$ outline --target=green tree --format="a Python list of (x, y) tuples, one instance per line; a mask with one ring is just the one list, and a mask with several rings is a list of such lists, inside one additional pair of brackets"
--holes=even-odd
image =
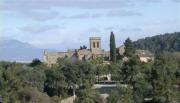
[(110, 39), (110, 60), (115, 63), (116, 61), (116, 50), (115, 37), (113, 32), (111, 32)]
[(100, 97), (99, 93), (98, 93), (91, 89), (83, 89), (79, 91), (77, 95), (77, 98), (75, 99), (75, 103), (104, 103), (104, 100)]
[(174, 99), (176, 91), (175, 92), (173, 86), (175, 79), (175, 74), (177, 66), (177, 62), (175, 61), (174, 60), (172, 56), (168, 56), (168, 54), (160, 54), (162, 55), (158, 55), (155, 60), (152, 71), (152, 78), (153, 94), (153, 101), (157, 103), (170, 103), (176, 100)]
[(78, 71), (77, 72), (78, 76), (77, 74), (78, 81), (77, 79), (78, 83), (75, 85), (82, 86), (83, 86), (87, 88), (90, 87), (92, 87), (95, 81), (95, 68), (96, 70), (95, 66), (94, 66), (89, 62), (79, 62), (77, 63)]
[(18, 95), (19, 95), (18, 92), (22, 89), (27, 86), (25, 82), (22, 80), (21, 75), (22, 75), (24, 70), (23, 69), (21, 64), (13, 63), (7, 63), (7, 64), (6, 66), (6, 62), (5, 65), (3, 64), (2, 68), (4, 68), (1, 77), (2, 75), (1, 82), (2, 84), (0, 89), (2, 97), (3, 102), (8, 103), (10, 103), (19, 102)]
[(117, 86), (119, 87), (115, 90), (111, 91), (110, 95), (107, 99), (107, 103), (134, 103), (133, 97), (133, 93), (132, 89), (128, 86), (127, 87), (123, 87)]
[(36, 88), (41, 92), (43, 92), (44, 86), (44, 82), (46, 78), (46, 76), (43, 69), (37, 68), (32, 68), (34, 69), (27, 68), (29, 69), (25, 70), (22, 72), (20, 77), (22, 77), (22, 79), (28, 86)]
[(150, 83), (147, 82), (145, 78), (146, 77), (144, 73), (142, 72), (141, 67), (141, 63), (138, 56), (134, 55), (134, 56), (129, 57), (128, 61), (124, 62), (122, 69), (122, 73), (123, 81), (124, 81), (126, 85), (127, 84), (132, 87), (133, 99), (135, 103), (142, 103), (145, 97), (147, 92), (149, 92), (149, 90), (151, 87)]
[(90, 87), (94, 84), (95, 78), (95, 66), (94, 66), (88, 61), (80, 61), (74, 62), (70, 60), (63, 60), (61, 61), (63, 62), (59, 61), (61, 63), (58, 63), (60, 67), (58, 67), (63, 75), (66, 83), (67, 83), (67, 87), (71, 90), (72, 90), (73, 95), (75, 95), (75, 93), (77, 89), (77, 88), (86, 87), (84, 88)]
[(91, 64), (95, 66), (95, 76), (96, 74), (98, 78), (97, 78), (99, 82), (99, 76), (103, 74), (103, 58), (102, 57), (98, 57), (90, 61)]
[(45, 92), (50, 96), (58, 96), (63, 98), (67, 96), (68, 88), (67, 84), (65, 80), (65, 78), (60, 69), (54, 68), (50, 69), (45, 70), (46, 75), (46, 79), (44, 85), (44, 92)]
[(38, 59), (36, 58), (37, 59), (33, 59), (33, 60), (29, 65), (32, 67), (34, 67), (43, 63)]
[(108, 98), (107, 99), (107, 103), (123, 103), (121, 102), (120, 93), (119, 95), (118, 91), (111, 91), (111, 92)]
[(131, 38), (128, 38), (126, 39), (124, 44), (125, 48), (124, 56), (130, 57), (134, 55), (135, 53), (135, 49), (131, 40), (129, 39)]
[(104, 73), (108, 74), (111, 74), (111, 80), (116, 81), (121, 81), (122, 79), (121, 71), (122, 63), (123, 62), (118, 61), (117, 63), (113, 63), (107, 64), (104, 65), (104, 68), (106, 72)]
[(128, 84), (133, 85), (138, 78), (139, 75), (137, 74), (140, 73), (140, 61), (138, 56), (132, 56), (134, 57), (130, 57), (128, 61), (124, 62), (123, 66), (122, 67), (122, 73), (124, 82)]

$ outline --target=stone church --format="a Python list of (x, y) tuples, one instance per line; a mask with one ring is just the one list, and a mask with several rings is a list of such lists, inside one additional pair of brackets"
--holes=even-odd
[[(68, 49), (67, 52), (49, 52), (45, 50), (44, 53), (44, 63), (48, 64), (49, 65), (54, 64), (56, 63), (58, 58), (71, 58), (73, 61), (73, 59), (78, 60), (90, 60), (94, 59), (98, 57), (102, 57), (105, 61), (103, 62), (107, 63), (106, 62), (108, 63), (110, 56), (110, 52), (108, 51), (104, 51), (101, 47), (101, 38), (99, 37), (90, 37), (89, 39), (90, 47), (88, 50), (85, 46), (85, 48), (76, 49), (70, 50), (72, 49)], [(136, 50), (136, 53), (135, 54), (139, 56), (140, 60), (143, 62), (147, 62), (154, 59), (154, 58), (153, 54), (146, 50)], [(122, 57), (125, 51), (125, 46), (123, 45), (121, 46), (117, 48), (115, 49), (117, 49), (117, 53), (121, 55)], [(124, 58), (123, 62), (125, 60), (125, 56)]]
[(99, 37), (90, 37), (89, 39), (90, 47), (89, 49), (85, 48), (76, 49), (72, 50), (68, 49), (70, 50), (67, 50), (67, 52), (49, 52), (45, 50), (44, 53), (44, 62), (48, 64), (49, 65), (54, 64), (56, 63), (58, 58), (66, 58), (64, 57), (73, 58), (77, 58), (79, 60), (90, 60), (98, 57), (109, 58), (109, 52), (104, 51), (101, 47), (101, 38)]

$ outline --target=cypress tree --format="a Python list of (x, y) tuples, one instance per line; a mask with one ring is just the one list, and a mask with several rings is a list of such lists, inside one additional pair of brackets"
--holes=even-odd
[(110, 39), (110, 59), (112, 62), (116, 62), (116, 50), (115, 37), (113, 32), (111, 32)]

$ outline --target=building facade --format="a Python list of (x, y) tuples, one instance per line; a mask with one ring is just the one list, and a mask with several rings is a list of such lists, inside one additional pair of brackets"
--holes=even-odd
[[(154, 60), (154, 56), (150, 51), (146, 50), (136, 50), (135, 55), (137, 55), (139, 58), (141, 62), (145, 62), (146, 63), (150, 61)], [(125, 46), (123, 45), (117, 48), (118, 52), (121, 56), (123, 56), (125, 51)], [(125, 57), (124, 56), (123, 61), (127, 61), (128, 59), (129, 58)]]
[(70, 50), (67, 50), (67, 52), (49, 52), (45, 50), (44, 53), (44, 62), (49, 65), (54, 64), (56, 63), (58, 58), (66, 58), (64, 57), (73, 58), (71, 59), (75, 58), (79, 60), (89, 60), (99, 57), (108, 58), (109, 56), (109, 52), (104, 51), (101, 47), (101, 38), (99, 37), (90, 37), (89, 40), (90, 47), (89, 49), (85, 48), (76, 49), (72, 50), (68, 49)]

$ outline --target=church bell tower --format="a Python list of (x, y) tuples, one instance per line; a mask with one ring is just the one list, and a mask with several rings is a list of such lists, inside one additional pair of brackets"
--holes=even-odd
[(93, 54), (99, 54), (97, 53), (101, 52), (101, 38), (99, 37), (90, 37), (89, 42), (90, 40), (90, 49)]

